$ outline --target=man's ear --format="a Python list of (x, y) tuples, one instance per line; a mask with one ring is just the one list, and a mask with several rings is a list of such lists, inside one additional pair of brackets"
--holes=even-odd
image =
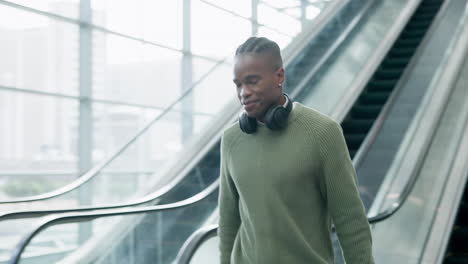
[(276, 75), (277, 79), (279, 85), (280, 84), (282, 85), (285, 79), (285, 71), (283, 67), (281, 67), (276, 71)]

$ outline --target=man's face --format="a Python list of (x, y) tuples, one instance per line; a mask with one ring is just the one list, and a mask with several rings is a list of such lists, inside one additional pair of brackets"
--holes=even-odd
[(256, 119), (262, 120), (267, 110), (272, 104), (280, 102), (282, 97), (282, 90), (279, 86), (280, 82), (282, 84), (284, 80), (284, 69), (280, 67), (276, 69), (272, 64), (266, 55), (245, 54), (235, 56), (234, 76), (234, 80), (237, 90), (237, 94), (240, 101), (249, 117), (258, 118)]

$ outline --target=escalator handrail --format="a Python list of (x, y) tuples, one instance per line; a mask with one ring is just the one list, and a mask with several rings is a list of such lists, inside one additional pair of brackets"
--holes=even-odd
[[(109, 158), (96, 166), (75, 181), (65, 186), (53, 191), (44, 194), (3, 201), (0, 201), (0, 204), (40, 201), (50, 199), (67, 193), (77, 188), (91, 179), (110, 163), (114, 160), (134, 142), (157, 121), (193, 89), (197, 85), (219, 66), (223, 64), (227, 59), (227, 57), (218, 62), (213, 68), (179, 97), (174, 103), (169, 106), (157, 117), (146, 126), (141, 131)], [(82, 211), (119, 208), (143, 204), (149, 202), (158, 198), (171, 188), (163, 187), (164, 191), (158, 191), (135, 201), (118, 205), (108, 205), (96, 207), (85, 207), (73, 209), (53, 210), (24, 211), (18, 212), (12, 212), (0, 214), (0, 218), (11, 219), (22, 217), (31, 217), (55, 213), (61, 213), (77, 211)], [(323, 19), (319, 20), (319, 24), (311, 26), (313, 30), (310, 34), (301, 34), (298, 36), (301, 42), (307, 43), (318, 35), (321, 31), (331, 20), (333, 16), (332, 11), (338, 12), (348, 1), (336, 1), (334, 5), (330, 5), (327, 9), (323, 11)], [(291, 45), (285, 48), (285, 67), (292, 62), (292, 58), (298, 55), (298, 50), (300, 47), (294, 41)], [(319, 66), (324, 64), (333, 52), (327, 52), (313, 70), (314, 74), (318, 71)], [(341, 38), (333, 45), (332, 49), (336, 50), (340, 43), (345, 39)], [(300, 90), (307, 84), (303, 82), (294, 90)], [(167, 185), (174, 186), (173, 181)], [(350, 26), (355, 26), (353, 21)], [(363, 14), (359, 14), (359, 20)], [(346, 33), (349, 34), (349, 26)], [(290, 96), (294, 96), (294, 91)]]
[(98, 218), (102, 218), (118, 216), (154, 213), (168, 210), (172, 210), (187, 207), (203, 200), (218, 190), (219, 184), (219, 179), (217, 179), (209, 186), (199, 193), (184, 200), (167, 204), (133, 208), (129, 209), (101, 210), (103, 211), (87, 213), (73, 213), (45, 216), (28, 234), (24, 236), (14, 250), (11, 258), (8, 263), (11, 264), (15, 264), (19, 263), (22, 254), (27, 246), (36, 235), (45, 229), (51, 226), (56, 225), (72, 223), (77, 223), (91, 221)]

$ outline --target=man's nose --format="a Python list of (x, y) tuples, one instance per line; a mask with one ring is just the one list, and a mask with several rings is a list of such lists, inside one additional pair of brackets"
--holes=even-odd
[(251, 89), (250, 89), (244, 85), (242, 85), (239, 92), (239, 96), (242, 98), (248, 98), (252, 93)]

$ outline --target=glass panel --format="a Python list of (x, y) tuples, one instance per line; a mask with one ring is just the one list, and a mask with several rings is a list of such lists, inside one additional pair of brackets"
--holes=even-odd
[(185, 208), (149, 213), (101, 218), (83, 223), (73, 223), (54, 225), (44, 230), (34, 237), (22, 255), (20, 263), (26, 263), (31, 257), (40, 262), (53, 258), (54, 262), (65, 263), (152, 263), (166, 264), (173, 263), (178, 252), (188, 237), (195, 231), (204, 224), (207, 218), (213, 215), (217, 197), (217, 190), (203, 200)]
[(122, 145), (126, 143), (140, 131), (148, 122), (161, 113), (161, 110), (118, 105), (113, 105), (98, 103), (92, 103), (93, 113), (93, 132), (94, 130), (93, 137), (93, 157), (95, 165), (98, 162), (108, 158), (118, 150)]
[(166, 1), (162, 3), (158, 1), (148, 0), (127, 1), (123, 0), (92, 0), (93, 18), (93, 23), (111, 30), (158, 43), (178, 49), (182, 49), (182, 1), (178, 0)]
[(77, 134), (78, 112), (78, 102), (73, 100), (4, 91), (0, 91), (0, 140), (0, 196), (0, 200), (16, 197), (39, 194), (52, 190), (69, 182), (76, 177), (77, 169)]
[(225, 64), (221, 65), (199, 84), (194, 92), (194, 108), (196, 112), (208, 114), (217, 114), (227, 102), (236, 96), (236, 89), (234, 84), (232, 81), (233, 77), (232, 66), (230, 65)]
[(261, 25), (258, 29), (258, 36), (261, 37), (266, 37), (270, 39), (275, 41), (280, 47), (282, 49), (288, 45), (292, 40), (292, 38), (287, 36), (283, 34), (278, 33), (278, 32), (262, 26)]
[(79, 45), (77, 25), (62, 22), (28, 12), (6, 6), (0, 4), (0, 42), (2, 46), (0, 50), (0, 85), (51, 92), (70, 94), (78, 95), (78, 51)]
[(262, 0), (264, 1), (260, 1), (268, 4), (276, 8), (284, 10), (287, 9), (296, 7), (300, 7), (301, 3), (301, 0)]
[(201, 0), (207, 2), (208, 2), (220, 7), (228, 10), (245, 17), (250, 17), (251, 15), (251, 0), (239, 0), (235, 1), (223, 0)]
[(226, 12), (198, 0), (192, 1), (192, 50), (195, 54), (199, 54), (218, 58), (222, 58), (231, 54), (234, 54), (236, 47), (247, 39), (251, 32), (251, 28), (250, 21), (239, 17), (234, 16)]
[(180, 82), (181, 76), (181, 53), (151, 45), (113, 35), (98, 32), (94, 32), (93, 54), (95, 54), (93, 62), (93, 97), (108, 100), (114, 100), (129, 103), (149, 105), (156, 107), (164, 107), (179, 97), (181, 88)]
[(192, 72), (193, 76), (193, 81), (197, 81), (209, 72), (214, 67), (216, 63), (215, 62), (200, 58), (193, 57), (192, 60), (193, 68)]
[[(8, 2), (13, 2), (25, 6), (59, 15), (76, 19), (80, 18), (79, 17), (79, 0), (12, 0)], [(21, 19), (17, 19), (17, 22), (21, 21)], [(1, 14), (0, 17), (4, 17)]]
[(278, 30), (283, 33), (290, 36), (294, 36), (301, 31), (301, 24), (299, 20), (295, 19), (264, 4), (260, 4), (258, 7), (258, 16), (259, 22), (273, 28)]

